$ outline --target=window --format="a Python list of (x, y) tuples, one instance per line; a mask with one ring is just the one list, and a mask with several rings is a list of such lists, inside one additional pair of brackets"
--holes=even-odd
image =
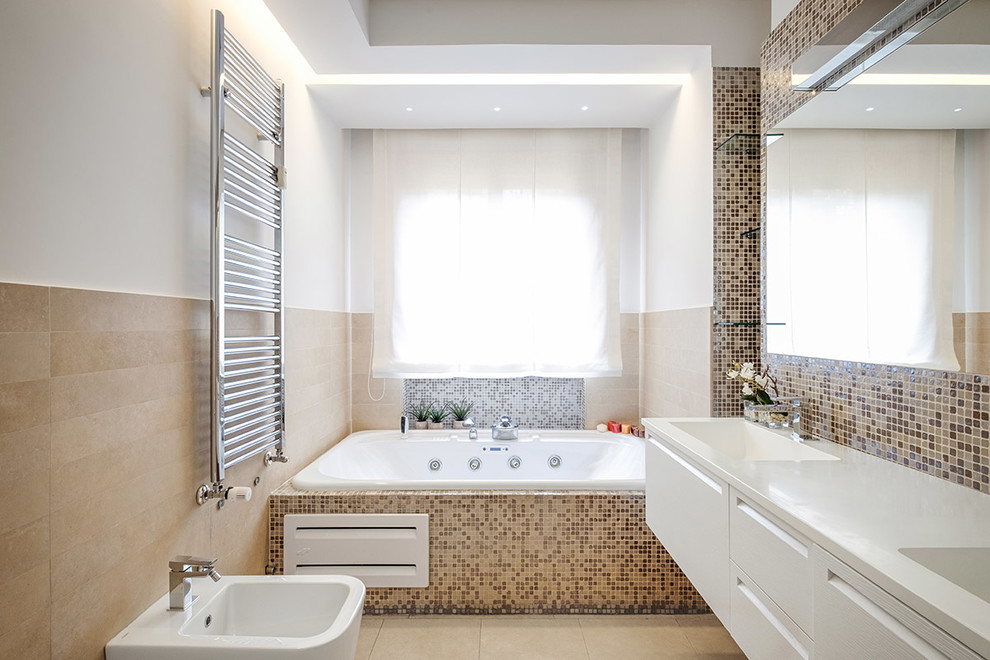
[(373, 371), (376, 376), (407, 377), (605, 376), (621, 374), (618, 317), (618, 225), (621, 130), (613, 129), (565, 130), (376, 131), (374, 136), (375, 258), (375, 351)]

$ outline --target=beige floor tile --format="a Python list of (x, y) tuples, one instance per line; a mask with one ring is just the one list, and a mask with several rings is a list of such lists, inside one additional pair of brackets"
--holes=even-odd
[(681, 629), (687, 636), (695, 650), (699, 655), (723, 658), (744, 658), (744, 656), (728, 632), (714, 615), (685, 615), (675, 617)]
[(362, 615), (358, 641), (355, 656), (355, 660), (368, 660), (371, 656), (373, 648), (377, 640), (383, 621), (383, 617), (378, 616)]
[(680, 628), (675, 617), (671, 616), (580, 616), (580, 622), (591, 660), (611, 660), (619, 658), (626, 660), (669, 659), (695, 659), (695, 650), (684, 631)]
[(478, 660), (479, 650), (481, 620), (477, 617), (445, 616), (435, 617), (384, 618), (370, 657), (371, 660)]
[(517, 617), (509, 616), (494, 616), (481, 619), (481, 660), (501, 660), (509, 657), (515, 660), (576, 660), (589, 658), (579, 622), (576, 618), (528, 616)]

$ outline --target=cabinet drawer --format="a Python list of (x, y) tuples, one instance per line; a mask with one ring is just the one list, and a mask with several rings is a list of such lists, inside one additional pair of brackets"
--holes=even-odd
[(813, 638), (813, 574), (810, 553), (811, 543), (785, 524), (732, 490), (730, 497), (730, 558), (747, 575), (785, 612), (794, 620), (806, 634)]
[(879, 660), (929, 660), (949, 658), (955, 660), (977, 660), (980, 656), (909, 607), (821, 548), (816, 546), (814, 553), (816, 650), (821, 658), (829, 660), (860, 660), (864, 658)]
[(660, 440), (651, 436), (646, 447), (646, 516), (648, 525), (677, 564), (725, 626), (729, 627), (729, 620), (728, 489), (727, 484), (709, 474)]
[(733, 588), (731, 595), (732, 626), (731, 634), (742, 651), (752, 660), (808, 660), (812, 655), (812, 641), (760, 588), (733, 563), (731, 567)]

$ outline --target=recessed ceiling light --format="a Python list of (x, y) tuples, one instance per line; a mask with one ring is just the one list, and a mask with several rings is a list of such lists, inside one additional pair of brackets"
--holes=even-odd
[(873, 112), (875, 109), (875, 107), (871, 107), (873, 106), (865, 108), (866, 113), (867, 112)]
[(500, 112), (502, 108), (497, 106), (493, 108), (493, 111), (498, 112)]
[(412, 112), (413, 110), (413, 108), (411, 107), (407, 107), (404, 109), (408, 112)]
[(964, 109), (962, 107), (958, 107), (953, 110), (953, 112), (960, 112)]
[(586, 105), (579, 108), (583, 111), (587, 111), (589, 108), (590, 107)]

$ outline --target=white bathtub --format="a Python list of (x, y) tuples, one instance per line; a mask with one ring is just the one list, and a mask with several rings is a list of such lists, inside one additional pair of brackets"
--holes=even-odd
[(520, 431), (519, 441), (492, 441), (488, 429), (479, 429), (479, 439), (469, 441), (467, 431), (410, 431), (404, 439), (397, 431), (362, 431), (350, 435), (292, 478), (292, 485), (299, 490), (438, 490), (460, 489), (637, 490), (644, 489), (644, 440), (631, 435), (578, 430), (568, 431)]

